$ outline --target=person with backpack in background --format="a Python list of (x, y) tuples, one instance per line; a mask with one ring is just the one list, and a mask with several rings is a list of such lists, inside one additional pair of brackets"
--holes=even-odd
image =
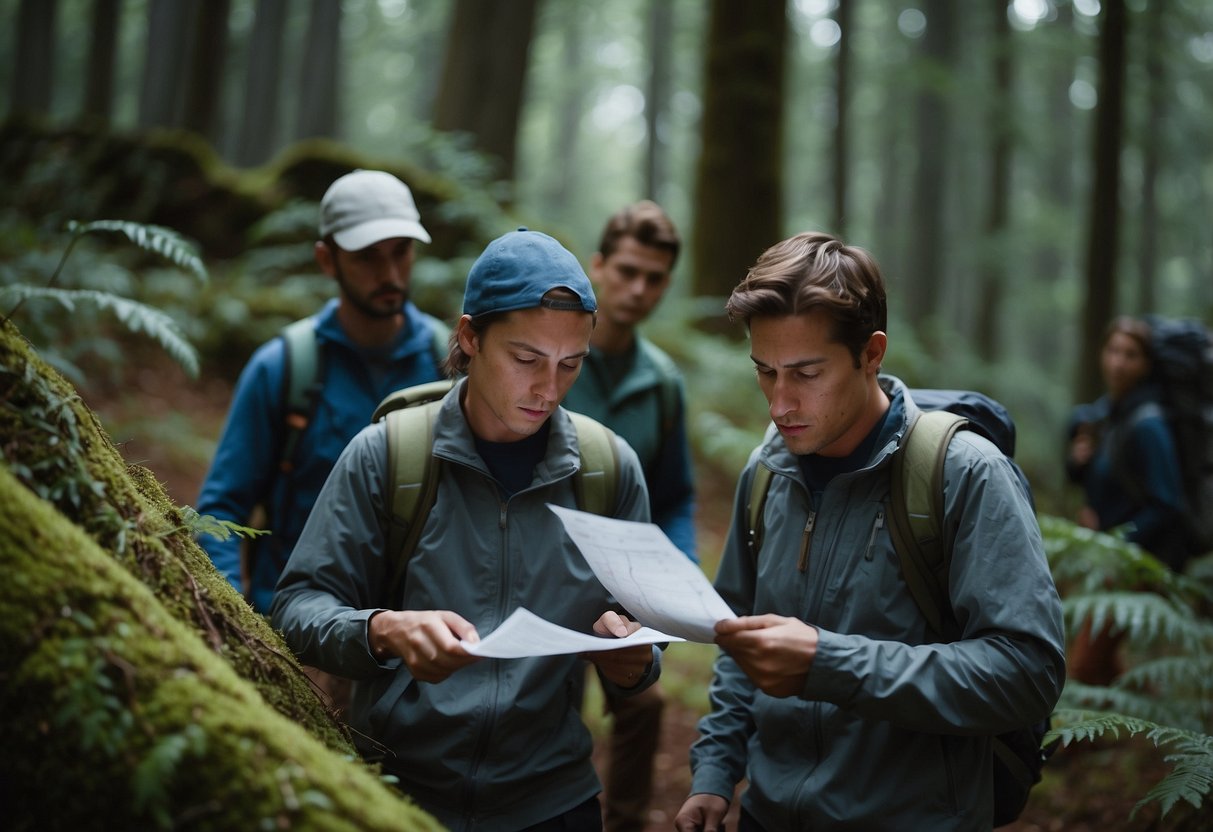
[[(1079, 513), (1079, 525), (1098, 531), (1124, 529), (1128, 540), (1138, 544), (1177, 571), (1181, 571), (1187, 551), (1184, 496), (1180, 461), (1173, 432), (1161, 404), (1162, 390), (1153, 375), (1153, 334), (1149, 322), (1129, 316), (1118, 316), (1108, 325), (1100, 355), (1100, 368), (1106, 392), (1097, 402), (1076, 406), (1067, 429), (1068, 447), (1065, 466), (1070, 480), (1083, 486), (1085, 502)], [(1088, 621), (1071, 644), (1070, 676), (1087, 684), (1107, 685), (1123, 672), (1117, 652), (1123, 636), (1109, 626), (1093, 634)]]
[[(415, 542), (394, 551), (394, 492), (411, 489), (394, 476), (389, 415), (356, 435), (331, 473), (276, 589), (271, 620), (302, 661), (356, 681), (349, 720), (362, 751), (398, 779), (400, 789), (451, 830), (601, 830), (600, 785), (591, 761), (592, 739), (580, 715), (577, 690), (585, 676), (584, 663), (574, 654), (508, 660), (478, 659), (460, 645), (494, 629), (519, 606), (564, 627), (605, 636), (625, 636), (640, 626), (623, 617), (546, 504), (578, 508), (589, 485), (580, 475), (589, 436), (607, 437), (613, 463), (599, 471), (611, 497), (598, 513), (646, 523), (650, 515), (642, 468), (632, 448), (598, 424), (559, 407), (588, 353), (597, 306), (590, 282), (574, 256), (548, 235), (522, 228), (492, 241), (472, 266), (446, 366), (450, 375), (466, 374), (416, 427), (413, 445), (429, 443), (433, 474), (422, 478), (435, 489), (428, 507), (416, 517)], [(587, 653), (606, 689), (620, 696), (640, 693), (660, 676), (660, 650), (650, 645)]]
[[(320, 202), (319, 236), (313, 251), (318, 266), (337, 283), (338, 295), (313, 316), (289, 326), (284, 333), (258, 348), (240, 375), (213, 462), (201, 488), (196, 510), (202, 514), (247, 525), (259, 506), (264, 512), (264, 526), (271, 533), (248, 542), (248, 564), (242, 564), (241, 540), (203, 536), (198, 540), (218, 569), (263, 614), (269, 613), (273, 589), (327, 476), (349, 440), (368, 423), (377, 404), (392, 390), (442, 378), (439, 363), (445, 355), (446, 327), (408, 300), (417, 241), (430, 243), (409, 187), (388, 172), (358, 169), (333, 181)], [(317, 674), (313, 677), (334, 707), (341, 707), (349, 693), (345, 682)], [(436, 342), (443, 343), (443, 352), (435, 354)]]
[[(943, 466), (932, 479), (940, 488), (937, 542), (944, 557), (938, 634), (925, 613), (898, 540), (901, 512), (892, 493), (913, 432), (935, 426), (900, 380), (880, 373), (888, 342), (885, 287), (879, 268), (868, 253), (823, 233), (801, 233), (768, 249), (734, 290), (725, 306), (731, 319), (745, 323), (759, 383), (774, 423), (742, 472), (715, 588), (740, 617), (716, 623), (719, 653), (710, 690), (711, 710), (699, 723), (700, 736), (691, 749), (692, 789), (674, 824), (679, 831), (720, 829), (738, 782), (749, 780), (740, 807), (740, 831), (829, 828), (975, 830), (1008, 821), (996, 815), (995, 735), (1048, 718), (1065, 682), (1062, 610), (1030, 501), (1013, 463), (984, 436), (962, 429), (931, 452)], [(765, 470), (760, 535), (749, 519), (760, 469)]]
[[(599, 420), (625, 439), (635, 449), (644, 469), (652, 519), (679, 549), (695, 562), (695, 502), (682, 375), (668, 355), (638, 332), (638, 325), (649, 318), (668, 289), (681, 242), (675, 224), (655, 202), (645, 200), (624, 207), (608, 220), (588, 270), (599, 302), (598, 320), (581, 374), (565, 398), (564, 407)], [(641, 832), (653, 787), (653, 769), (665, 700), (659, 685), (653, 685), (640, 695), (626, 698), (605, 696), (605, 704), (613, 719), (608, 749), (604, 826), (607, 832)]]

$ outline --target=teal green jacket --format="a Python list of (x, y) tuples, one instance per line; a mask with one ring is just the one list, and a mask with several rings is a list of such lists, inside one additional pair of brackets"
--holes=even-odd
[[(820, 641), (800, 696), (777, 698), (761, 693), (725, 653), (718, 657), (710, 690), (711, 712), (700, 723), (701, 737), (692, 748), (693, 790), (732, 798), (735, 785), (749, 778), (741, 804), (767, 829), (990, 830), (993, 817), (991, 736), (1043, 720), (1051, 713), (1064, 683), (1064, 637), (1060, 602), (1047, 564), (1037, 521), (1012, 467), (994, 445), (972, 431), (960, 431), (949, 445), (945, 460), (944, 534), (952, 549), (949, 593), (960, 636), (950, 643), (936, 643), (907, 587), (886, 524), (891, 458), (917, 408), (899, 380), (881, 378), (895, 403), (866, 468), (833, 478), (816, 501), (806, 489), (798, 462), (777, 432), (753, 452), (739, 483), (731, 528), (715, 586), (738, 615), (774, 614), (798, 618), (818, 628)], [(746, 548), (747, 503), (753, 471), (761, 464), (774, 472), (764, 510), (764, 540), (756, 556)], [(799, 554), (811, 511), (815, 512), (805, 570), (799, 570)]]
[(695, 496), (686, 420), (685, 396), (683, 379), (672, 359), (648, 340), (637, 335), (631, 355), (632, 365), (618, 385), (612, 385), (602, 353), (592, 347), (579, 376), (563, 402), (567, 409), (583, 413), (606, 425), (626, 440), (636, 452), (644, 471), (649, 496), (651, 517), (677, 547), (696, 562)]
[[(399, 659), (380, 663), (367, 644), (367, 620), (380, 609), (453, 610), (487, 635), (520, 605), (562, 626), (588, 633), (601, 613), (616, 606), (545, 503), (576, 508), (572, 475), (580, 462), (575, 428), (564, 410), (554, 412), (546, 457), (536, 468), (531, 486), (502, 502), (497, 485), (479, 456), (458, 399), (462, 384), (443, 400), (434, 427), (434, 454), (444, 460), (436, 500), (408, 566), (400, 597), (383, 598), (390, 568), (384, 555), (388, 514), (384, 496), (388, 463), (385, 424), (377, 423), (360, 432), (343, 453), (323, 489), (278, 584), (271, 619), (303, 662), (356, 681), (349, 717), (356, 736), (365, 738), (368, 758), (377, 750), (385, 771), (399, 778), (400, 788), (451, 830), (517, 830), (558, 815), (592, 797), (601, 789), (590, 759), (593, 742), (577, 708), (586, 662), (575, 655), (475, 662), (439, 683), (417, 682)], [(616, 518), (648, 521), (648, 502), (638, 461), (625, 443), (617, 439), (619, 488)], [(637, 687), (623, 691), (603, 679), (610, 690), (626, 696), (647, 687), (661, 673), (658, 649), (651, 670)]]

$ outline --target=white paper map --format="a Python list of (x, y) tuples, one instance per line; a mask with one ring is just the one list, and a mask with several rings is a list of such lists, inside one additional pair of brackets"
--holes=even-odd
[(578, 632), (547, 621), (524, 608), (520, 607), (492, 632), (477, 643), (461, 642), (466, 651), (476, 656), (507, 659), (618, 649), (631, 646), (685, 640), (645, 627), (624, 638), (600, 636)]
[(715, 590), (700, 569), (677, 548), (656, 525), (610, 518), (548, 504), (549, 508), (559, 516), (567, 532), (602, 583), (622, 606), (642, 625), (695, 642), (710, 643), (714, 642), (714, 625), (718, 620), (735, 618), (733, 612)]

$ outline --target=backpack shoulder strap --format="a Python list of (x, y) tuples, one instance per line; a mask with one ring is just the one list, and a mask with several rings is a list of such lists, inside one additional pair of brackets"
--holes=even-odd
[(638, 343), (646, 356), (656, 369), (660, 378), (660, 414), (662, 435), (666, 435), (673, 429), (678, 412), (680, 394), (679, 385), (679, 372), (673, 360), (662, 350), (644, 338), (638, 338)]
[(750, 553), (752, 557), (756, 557), (761, 547), (764, 530), (764, 517), (765, 503), (773, 475), (772, 470), (760, 463), (756, 463), (751, 480), (747, 509), (747, 540)]
[(441, 470), (441, 460), (433, 455), (433, 426), (443, 397), (453, 386), (453, 381), (445, 380), (395, 391), (376, 408), (372, 421), (386, 420), (388, 460), (390, 522), (388, 526), (386, 556), (388, 566), (387, 599), (390, 604), (398, 596), (409, 561), (415, 549), (426, 518), (435, 501)]
[(323, 358), (317, 342), (315, 317), (308, 317), (289, 324), (280, 333), (284, 343), (285, 355), (283, 393), (283, 412), (285, 416), (285, 427), (279, 455), (279, 470), (285, 473), (293, 470), (294, 458), (298, 444), (312, 417), (323, 383)]
[(940, 410), (920, 413), (908, 429), (902, 445), (893, 455), (890, 478), (890, 534), (901, 563), (902, 573), (913, 598), (934, 632), (943, 635), (945, 616), (950, 617), (950, 603), (947, 588), (951, 554), (943, 539), (943, 470), (948, 446), (956, 431), (967, 425), (967, 420), (955, 414)]
[(613, 516), (618, 503), (618, 458), (613, 432), (602, 424), (582, 414), (571, 411), (566, 411), (571, 418), (577, 434), (581, 465), (574, 477), (574, 488), (578, 507), (582, 510), (603, 516)]

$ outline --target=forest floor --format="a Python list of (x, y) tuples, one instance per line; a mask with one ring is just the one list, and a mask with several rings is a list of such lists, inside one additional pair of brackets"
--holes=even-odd
[[(174, 364), (141, 355), (137, 365), (128, 364), (121, 377), (94, 383), (81, 394), (98, 415), (127, 460), (150, 468), (177, 504), (194, 505), (230, 400), (231, 383), (212, 375), (201, 381), (187, 379)], [(1044, 781), (1035, 788), (1021, 820), (1004, 828), (1018, 832), (1102, 832), (1106, 830), (1146, 830), (1213, 829), (1213, 812), (1192, 823), (1174, 823), (1186, 805), (1160, 823), (1157, 803), (1144, 808), (1134, 820), (1128, 820), (1136, 801), (1167, 771), (1159, 752), (1143, 742), (1123, 742), (1092, 747), (1089, 743), (1059, 751), (1046, 767)], [(654, 795), (645, 832), (669, 829), (689, 789), (688, 749), (695, 738), (700, 709), (668, 691), (696, 690), (701, 702), (708, 678), (672, 680), (673, 667), (666, 672), (667, 706), (655, 768)], [(702, 538), (709, 543), (720, 540), (725, 529), (717, 527), (729, 517), (732, 486), (727, 477), (701, 477), (699, 506)], [(597, 742), (594, 759), (601, 772), (604, 765), (604, 742)], [(598, 736), (605, 736), (607, 723), (588, 717)]]

